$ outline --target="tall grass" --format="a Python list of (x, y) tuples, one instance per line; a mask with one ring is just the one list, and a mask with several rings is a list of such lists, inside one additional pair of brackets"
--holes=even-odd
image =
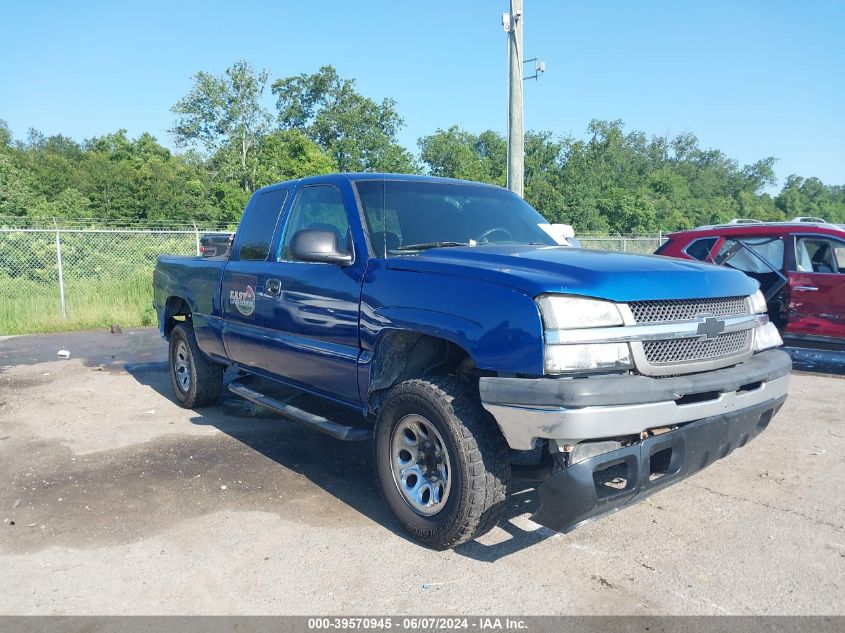
[(0, 278), (0, 335), (24, 334), (101, 328), (116, 324), (125, 327), (156, 324), (156, 318), (152, 306), (152, 275), (145, 270), (126, 278), (104, 278), (85, 280), (71, 280), (65, 284), (66, 318), (62, 319), (58, 285), (12, 278)]

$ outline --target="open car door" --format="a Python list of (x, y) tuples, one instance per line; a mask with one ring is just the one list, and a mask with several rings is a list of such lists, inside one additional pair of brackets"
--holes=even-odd
[(842, 348), (845, 344), (845, 242), (829, 236), (813, 235), (795, 236), (795, 262), (788, 274), (789, 282), (789, 317), (784, 336), (794, 343), (805, 345)]
[(782, 236), (768, 235), (729, 236), (723, 239), (712, 261), (718, 265), (722, 265), (739, 270), (758, 281), (767, 302), (770, 317), (779, 330), (783, 330), (786, 321), (788, 297), (788, 277), (786, 273), (785, 242)]

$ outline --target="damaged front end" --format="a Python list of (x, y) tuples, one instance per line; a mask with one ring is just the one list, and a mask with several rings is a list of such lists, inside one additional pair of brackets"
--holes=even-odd
[(689, 375), (659, 377), (630, 374), (598, 375), (574, 379), (486, 377), (479, 379), (480, 398), (516, 454), (527, 454), (542, 445), (546, 456), (540, 467), (514, 469), (514, 477), (538, 481), (541, 506), (532, 519), (553, 530), (566, 532), (587, 521), (625, 507), (700, 470), (747, 443), (766, 428), (787, 397), (791, 360), (785, 352), (773, 349), (756, 354), (735, 366)]
[(713, 416), (668, 429), (645, 433), (629, 442), (585, 442), (578, 451), (571, 447), (557, 455), (553, 467), (540, 476), (539, 495), (540, 507), (530, 519), (558, 532), (568, 532), (585, 523), (628, 506), (699, 471), (744, 445), (765, 429), (786, 399), (785, 395), (774, 400), (734, 412)]

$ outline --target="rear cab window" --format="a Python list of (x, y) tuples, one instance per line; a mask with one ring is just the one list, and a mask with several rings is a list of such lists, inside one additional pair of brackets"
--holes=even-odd
[(288, 194), (287, 189), (275, 189), (259, 194), (255, 201), (250, 204), (245, 212), (236, 235), (237, 247), (237, 259), (242, 260), (267, 260), (278, 220)]

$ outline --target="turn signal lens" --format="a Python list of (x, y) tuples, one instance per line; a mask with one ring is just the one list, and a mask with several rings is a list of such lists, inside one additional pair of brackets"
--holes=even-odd
[(754, 351), (760, 351), (782, 345), (783, 341), (777, 329), (773, 323), (769, 322), (760, 326), (755, 329), (754, 340)]
[(555, 345), (547, 345), (545, 349), (545, 373), (558, 373), (579, 371), (612, 370), (620, 370), (629, 369), (633, 367), (629, 346), (625, 343), (601, 343), (603, 344)]

